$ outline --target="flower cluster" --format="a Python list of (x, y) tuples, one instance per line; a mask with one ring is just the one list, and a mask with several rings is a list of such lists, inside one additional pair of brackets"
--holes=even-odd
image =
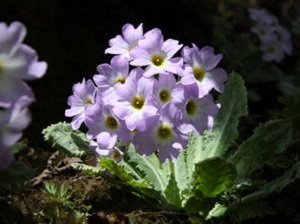
[(26, 34), (26, 28), (19, 22), (14, 22), (8, 26), (4, 23), (0, 23), (0, 169), (6, 169), (14, 158), (12, 151), (9, 149), (22, 137), (22, 131), (29, 125), (31, 118), (28, 106), (35, 100), (34, 93), (25, 81), (40, 78), (45, 74), (48, 65), (44, 62), (38, 62), (37, 53), (30, 47), (22, 43)]
[(263, 60), (268, 61), (274, 61), (279, 62), (283, 60), (286, 55), (291, 55), (292, 51), (291, 35), (289, 31), (278, 23), (278, 19), (274, 16), (270, 14), (264, 9), (249, 9), (250, 17), (254, 23), (254, 24), (251, 30), (253, 33), (257, 34), (260, 40), (260, 48), (263, 53)]
[[(223, 91), (224, 83), (227, 79), (227, 74), (224, 69), (216, 67), (222, 58), (222, 54), (214, 54), (214, 48), (206, 46), (200, 49), (194, 44), (190, 47), (181, 45), (177, 40), (169, 39), (165, 40), (160, 29), (156, 28), (144, 33), (142, 23), (136, 29), (130, 24), (125, 24), (122, 30), (122, 35), (118, 35), (109, 41), (110, 47), (106, 49), (105, 53), (114, 55), (110, 63), (100, 64), (97, 68), (98, 73), (93, 76), (93, 80), (85, 80), (73, 86), (73, 93), (68, 100), (69, 109), (64, 112), (67, 117), (73, 117), (72, 127), (77, 130), (83, 122), (88, 129), (87, 136), (91, 140), (91, 146), (97, 154), (121, 159), (122, 153), (117, 146), (130, 143), (134, 144), (138, 153), (145, 156), (156, 152), (162, 162), (166, 159), (175, 160), (181, 150), (185, 148), (188, 138), (188, 134), (193, 131), (201, 136), (205, 130), (212, 130), (214, 117), (219, 111), (220, 105), (215, 104), (210, 91), (214, 89), (219, 92)], [(175, 54), (181, 50), (181, 55), (176, 58)]]

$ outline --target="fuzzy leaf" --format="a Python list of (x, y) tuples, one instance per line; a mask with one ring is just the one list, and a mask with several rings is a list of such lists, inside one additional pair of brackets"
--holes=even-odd
[[(125, 183), (133, 188), (135, 192), (142, 196), (147, 196), (149, 200), (149, 198), (155, 199), (155, 205), (164, 209), (167, 208), (174, 208), (166, 201), (169, 200), (165, 197), (164, 192), (167, 186), (169, 179), (169, 173), (169, 169), (162, 169), (162, 165), (158, 160), (157, 156), (153, 155), (147, 156), (142, 156), (135, 152), (134, 146), (130, 145), (128, 149), (124, 155), (124, 159), (120, 163), (116, 163), (113, 159), (101, 157), (99, 160), (99, 164), (101, 168), (107, 170)], [(164, 174), (164, 171), (168, 173), (168, 174)]]
[(236, 176), (236, 172), (234, 168), (231, 164), (228, 164), (225, 160), (218, 157), (210, 158), (197, 164), (195, 168), (194, 179), (195, 190), (196, 189), (201, 191), (205, 197), (214, 197), (224, 192), (225, 191), (230, 189)]
[(153, 154), (149, 156), (143, 156), (138, 154), (135, 150), (133, 145), (130, 145), (129, 150), (125, 153), (124, 158), (125, 161), (129, 164), (145, 178), (152, 186), (155, 190), (159, 192), (163, 192), (166, 188), (169, 181), (168, 178), (169, 178), (169, 174), (167, 169), (162, 169), (162, 165), (156, 155)]
[(80, 163), (72, 163), (71, 165), (74, 169), (82, 171), (90, 175), (98, 175), (102, 172), (104, 171), (102, 170), (98, 167), (96, 167)]
[(218, 156), (222, 156), (225, 152), (234, 142), (238, 136), (238, 129), (237, 129), (239, 118), (243, 116), (247, 115), (247, 95), (243, 80), (239, 75), (235, 73), (231, 73), (231, 74), (223, 92), (218, 100), (221, 105), (220, 111), (215, 118), (214, 122), (214, 126), (213, 130), (205, 133), (203, 142), (204, 148), (201, 154), (202, 160), (208, 158)]
[(273, 180), (268, 182), (262, 186), (259, 190), (251, 194), (246, 196), (242, 199), (243, 201), (254, 200), (258, 198), (265, 197), (270, 194), (272, 193), (279, 192), (283, 189), (288, 185), (295, 181), (296, 179), (300, 179), (300, 161), (298, 161), (288, 170), (282, 175), (279, 177)]
[(259, 127), (255, 130), (253, 135), (243, 143), (235, 153), (228, 160), (236, 165), (239, 177), (244, 178), (248, 177), (251, 173), (267, 164), (270, 166), (276, 166), (280, 153), (286, 149), (288, 145), (291, 140), (292, 134), (292, 126), (290, 122), (286, 120), (275, 120), (267, 123)]
[(247, 101), (246, 92), (242, 78), (238, 74), (233, 73), (229, 76), (229, 80), (225, 86), (225, 88), (218, 101), (221, 105), (220, 111), (215, 118), (215, 124), (213, 130), (204, 133), (204, 136), (198, 136), (194, 133), (190, 133), (188, 144), (185, 150), (180, 153), (174, 165), (174, 173), (178, 188), (180, 191), (180, 196), (184, 207), (185, 202), (189, 199), (192, 188), (193, 177), (195, 170), (195, 164), (196, 164), (208, 158), (218, 156), (222, 156), (224, 153), (238, 137), (238, 132), (237, 127), (239, 118), (247, 114)]
[(79, 157), (91, 152), (88, 145), (89, 145), (89, 140), (86, 138), (85, 134), (78, 130), (73, 130), (70, 124), (68, 124), (65, 122), (62, 122), (55, 124), (48, 127), (41, 132), (44, 134), (44, 139), (52, 144), (53, 147), (58, 149), (72, 156)]
[(111, 174), (115, 175), (124, 182), (132, 186), (132, 187), (145, 188), (149, 188), (149, 185), (145, 180), (141, 179), (138, 180), (134, 179), (132, 174), (126, 169), (122, 163), (116, 163), (113, 159), (104, 157), (100, 157), (99, 160), (99, 165), (100, 165), (102, 169), (104, 169), (108, 170)]
[(178, 207), (181, 207), (181, 204), (180, 191), (178, 188), (177, 183), (175, 178), (174, 167), (174, 163), (169, 161), (167, 159), (163, 165), (165, 171), (166, 169), (169, 170), (164, 172), (169, 173), (170, 173), (169, 181), (164, 192), (165, 197), (169, 204), (174, 205)]
[(188, 145), (187, 145), (186, 149), (182, 151), (179, 155), (177, 159), (174, 163), (174, 173), (177, 184), (180, 191), (181, 197), (182, 199), (186, 197), (191, 187), (191, 180), (193, 176), (195, 165), (198, 161), (201, 161), (201, 151), (203, 150), (203, 146), (202, 144), (203, 138), (199, 137), (194, 133), (191, 133), (189, 137)]
[(274, 214), (275, 212), (271, 206), (267, 203), (264, 201), (255, 201), (255, 203), (253, 201), (249, 201), (245, 202), (237, 203), (233, 208), (232, 206), (228, 212), (229, 213), (233, 216), (236, 221), (235, 223), (241, 223), (242, 221), (252, 219), (256, 217), (261, 217)]

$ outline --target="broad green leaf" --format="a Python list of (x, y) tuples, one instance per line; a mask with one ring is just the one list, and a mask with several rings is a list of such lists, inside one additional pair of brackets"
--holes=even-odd
[(162, 165), (157, 156), (153, 154), (149, 156), (143, 156), (138, 154), (135, 150), (133, 145), (130, 145), (129, 149), (125, 154), (124, 156), (124, 160), (129, 164), (146, 179), (152, 186), (156, 191), (161, 192), (163, 193), (166, 188), (169, 181), (168, 179), (169, 177), (169, 173), (165, 173), (164, 171), (169, 171), (165, 169), (162, 169)]
[(180, 153), (177, 160), (174, 165), (175, 178), (179, 189), (182, 200), (188, 199), (188, 195), (191, 188), (191, 183), (193, 180), (193, 176), (195, 169), (195, 164), (200, 162), (208, 158), (218, 156), (222, 156), (227, 149), (232, 145), (238, 136), (238, 132), (237, 127), (239, 118), (247, 114), (247, 101), (246, 92), (242, 78), (233, 72), (230, 76), (225, 88), (218, 101), (221, 106), (219, 113), (215, 118), (215, 124), (213, 130), (204, 133), (204, 136), (198, 136), (194, 133), (190, 133), (188, 144), (185, 150)]
[(132, 187), (145, 188), (149, 188), (149, 184), (147, 183), (145, 179), (141, 179), (137, 180), (133, 178), (132, 174), (121, 164), (123, 163), (116, 163), (113, 159), (104, 157), (100, 157), (99, 160), (99, 165), (100, 165), (102, 169), (104, 169), (108, 170), (111, 174), (115, 175), (125, 183), (126, 183), (132, 186)]
[(53, 147), (63, 151), (64, 152), (72, 156), (80, 157), (84, 155), (84, 154), (91, 153), (91, 151), (89, 148), (89, 141), (86, 137), (85, 134), (78, 130), (73, 130), (70, 124), (68, 124), (64, 122), (60, 122), (60, 123), (55, 124), (48, 127), (41, 132), (45, 135), (44, 136), (45, 140), (51, 143)]
[(239, 178), (247, 178), (251, 173), (267, 164), (270, 166), (276, 166), (281, 155), (280, 153), (286, 149), (291, 140), (292, 136), (292, 125), (290, 121), (286, 120), (274, 120), (262, 125), (255, 130), (253, 135), (243, 143), (235, 153), (229, 159), (232, 163), (236, 165)]
[(99, 164), (103, 170), (105, 169), (117, 177), (134, 190), (140, 196), (147, 196), (149, 201), (149, 197), (155, 199), (155, 205), (164, 209), (172, 207), (168, 203), (164, 193), (168, 183), (168, 178), (164, 178), (169, 174), (163, 175), (162, 165), (158, 159), (155, 155), (146, 156), (142, 156), (135, 152), (133, 145), (130, 145), (128, 151), (124, 155), (124, 159), (120, 163), (116, 163), (113, 159), (109, 158), (101, 157), (99, 160)]
[(180, 197), (182, 202), (182, 207), (184, 207), (186, 202), (191, 196), (190, 192), (192, 189), (192, 185), (191, 185), (193, 178), (193, 174), (195, 170), (195, 164), (199, 161), (201, 161), (201, 152), (203, 149), (203, 138), (199, 137), (194, 133), (191, 133), (189, 137), (188, 145), (187, 145), (186, 149), (182, 151), (179, 155), (177, 159), (174, 163), (174, 176), (180, 193)]
[(243, 80), (239, 75), (235, 73), (231, 73), (228, 81), (226, 85), (223, 93), (219, 96), (218, 102), (221, 106), (220, 110), (214, 120), (214, 126), (212, 131), (208, 131), (204, 134), (203, 147), (204, 147), (201, 153), (202, 160), (208, 158), (218, 156), (222, 156), (225, 152), (234, 142), (238, 136), (238, 130), (237, 128), (240, 117), (247, 115), (247, 95)]
[(231, 164), (228, 164), (225, 160), (218, 157), (210, 158), (201, 162), (196, 164), (194, 176), (194, 185), (196, 189), (201, 191), (205, 197), (214, 197), (218, 195), (231, 188), (234, 180), (236, 176), (236, 172), (234, 168)]

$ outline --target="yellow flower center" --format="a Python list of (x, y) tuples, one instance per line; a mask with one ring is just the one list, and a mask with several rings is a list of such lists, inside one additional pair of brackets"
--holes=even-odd
[(109, 156), (115, 160), (116, 162), (120, 162), (122, 159), (121, 155), (119, 155), (121, 154), (116, 151), (113, 151), (112, 154), (111, 152)]
[(160, 101), (164, 103), (168, 102), (170, 100), (171, 96), (169, 91), (165, 89), (164, 89), (160, 91), (159, 96)]
[(88, 104), (93, 104), (93, 102), (91, 98), (87, 98), (85, 102), (86, 106)]
[(193, 74), (196, 79), (201, 82), (203, 79), (205, 75), (205, 71), (200, 67), (199, 66), (195, 66), (193, 69)]
[(2, 72), (3, 72), (4, 68), (2, 61), (0, 59), (0, 76)]
[(171, 138), (172, 134), (172, 130), (169, 126), (165, 125), (161, 125), (157, 130), (157, 135), (159, 139), (165, 140)]
[(156, 66), (161, 66), (162, 65), (164, 61), (164, 57), (162, 55), (156, 54), (157, 55), (153, 55), (151, 59), (152, 63)]
[(144, 102), (145, 102), (144, 98), (140, 96), (136, 96), (132, 99), (131, 104), (134, 108), (139, 110), (142, 109), (143, 105), (144, 107)]
[(116, 119), (115, 118), (111, 116), (107, 116), (105, 121), (106, 127), (107, 127), (112, 130), (116, 129), (118, 127), (118, 123)]
[(196, 114), (197, 110), (197, 105), (195, 101), (193, 100), (192, 100), (188, 101), (188, 102), (185, 109), (186, 109), (186, 111), (187, 115), (192, 116)]
[(119, 83), (124, 84), (126, 80), (126, 78), (121, 76), (121, 77), (116, 78), (114, 82), (117, 83)]

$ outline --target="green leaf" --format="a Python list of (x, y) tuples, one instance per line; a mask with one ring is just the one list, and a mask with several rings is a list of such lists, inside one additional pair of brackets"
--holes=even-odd
[(267, 202), (263, 201), (255, 201), (255, 203), (252, 201), (248, 201), (246, 202), (238, 203), (234, 206), (229, 209), (228, 212), (229, 213), (233, 216), (236, 221), (232, 223), (241, 223), (242, 221), (252, 219), (256, 217), (261, 217), (274, 214), (275, 212), (274, 210)]
[(201, 161), (201, 152), (203, 149), (203, 138), (199, 137), (195, 133), (191, 133), (189, 137), (188, 145), (187, 145), (186, 149), (182, 151), (179, 155), (177, 159), (174, 163), (174, 174), (177, 184), (182, 200), (185, 198), (187, 199), (189, 192), (190, 189), (191, 191), (191, 179), (193, 178), (193, 174), (195, 169), (195, 164), (199, 161)]
[[(128, 151), (124, 153), (124, 158), (119, 164), (110, 158), (101, 157), (99, 160), (99, 164), (103, 170), (105, 169), (120, 179), (124, 183), (131, 187), (138, 196), (144, 197), (148, 197), (147, 201), (150, 202), (149, 198), (155, 199), (155, 205), (164, 208), (168, 208), (170, 207), (166, 200), (166, 199), (162, 190), (158, 190), (157, 185), (156, 178), (160, 178), (161, 167), (154, 167), (151, 163), (152, 160), (156, 160), (158, 158), (154, 158), (154, 155), (150, 156), (142, 156), (136, 153), (132, 145), (131, 144)], [(140, 158), (138, 167), (136, 159)], [(156, 168), (159, 174), (155, 174), (155, 170)], [(157, 181), (161, 181), (160, 179)], [(162, 165), (159, 163), (160, 166)]]
[(45, 140), (51, 143), (53, 147), (58, 149), (72, 156), (79, 157), (91, 152), (88, 145), (89, 145), (89, 141), (86, 137), (85, 134), (78, 130), (73, 130), (70, 124), (68, 124), (65, 122), (61, 122), (56, 124), (55, 124), (48, 127), (41, 132), (45, 135), (44, 136)]
[(159, 192), (163, 192), (166, 188), (169, 181), (169, 174), (167, 169), (162, 169), (162, 165), (157, 156), (153, 154), (149, 156), (143, 156), (138, 154), (135, 150), (133, 145), (130, 145), (129, 150), (125, 153), (124, 157), (124, 161), (132, 166), (134, 170), (135, 170), (140, 173), (141, 173), (142, 177), (146, 179), (152, 186), (155, 190)]
[(118, 163), (113, 160), (114, 159), (104, 157), (100, 157), (99, 160), (99, 165), (100, 165), (102, 169), (104, 169), (108, 170), (111, 174), (115, 175), (125, 183), (131, 185), (132, 187), (143, 188), (150, 188), (148, 182), (147, 184), (146, 180), (141, 178), (137, 180), (135, 179), (134, 178), (131, 172), (128, 172), (128, 168), (127, 170), (122, 163)]
[(222, 216), (226, 213), (227, 209), (228, 208), (224, 205), (217, 203), (216, 203), (215, 207), (211, 210), (206, 218), (208, 220), (212, 218), (216, 218)]
[(262, 125), (255, 130), (253, 135), (242, 144), (239, 148), (229, 159), (232, 163), (236, 165), (239, 178), (246, 178), (250, 175), (256, 170), (262, 167), (267, 164), (271, 166), (277, 167), (276, 166), (278, 162), (278, 158), (282, 156), (280, 153), (284, 151), (287, 147), (292, 137), (292, 126), (290, 121), (286, 120), (274, 120)]
[(266, 197), (268, 195), (272, 193), (279, 192), (287, 186), (293, 182), (298, 179), (300, 179), (300, 161), (298, 161), (289, 169), (282, 175), (275, 179), (266, 183), (257, 191), (242, 198), (243, 201), (254, 200), (258, 198)]
[(194, 175), (194, 181), (195, 189), (201, 191), (205, 197), (215, 197), (225, 191), (230, 189), (236, 176), (236, 172), (234, 168), (231, 164), (228, 164), (225, 160), (218, 157), (210, 158), (197, 164), (196, 165), (196, 169)]
[(238, 136), (238, 132), (237, 127), (239, 118), (247, 114), (247, 101), (246, 92), (242, 78), (238, 74), (232, 73), (229, 78), (224, 90), (218, 101), (221, 106), (221, 108), (218, 114), (215, 118), (215, 124), (213, 130), (204, 133), (204, 136), (198, 136), (194, 133), (190, 133), (188, 144), (185, 150), (180, 153), (174, 165), (174, 173), (182, 202), (183, 207), (185, 203), (189, 198), (195, 171), (195, 164), (196, 164), (208, 158), (218, 156), (222, 156), (225, 152), (232, 144)]
[(170, 171), (166, 171), (166, 173), (169, 172), (170, 174), (169, 181), (164, 192), (165, 197), (169, 204), (174, 205), (178, 207), (181, 207), (181, 204), (180, 191), (177, 185), (176, 179), (175, 178), (174, 167), (174, 163), (169, 161), (170, 160), (166, 160), (163, 165), (164, 167), (168, 167), (168, 170)]
[(231, 74), (223, 92), (220, 96), (218, 101), (221, 105), (221, 108), (214, 120), (214, 125), (213, 130), (205, 133), (203, 143), (204, 148), (201, 153), (202, 160), (208, 158), (218, 156), (222, 156), (225, 152), (234, 142), (238, 136), (238, 130), (237, 128), (240, 117), (247, 115), (247, 95), (243, 80), (239, 75), (235, 73), (231, 73)]

